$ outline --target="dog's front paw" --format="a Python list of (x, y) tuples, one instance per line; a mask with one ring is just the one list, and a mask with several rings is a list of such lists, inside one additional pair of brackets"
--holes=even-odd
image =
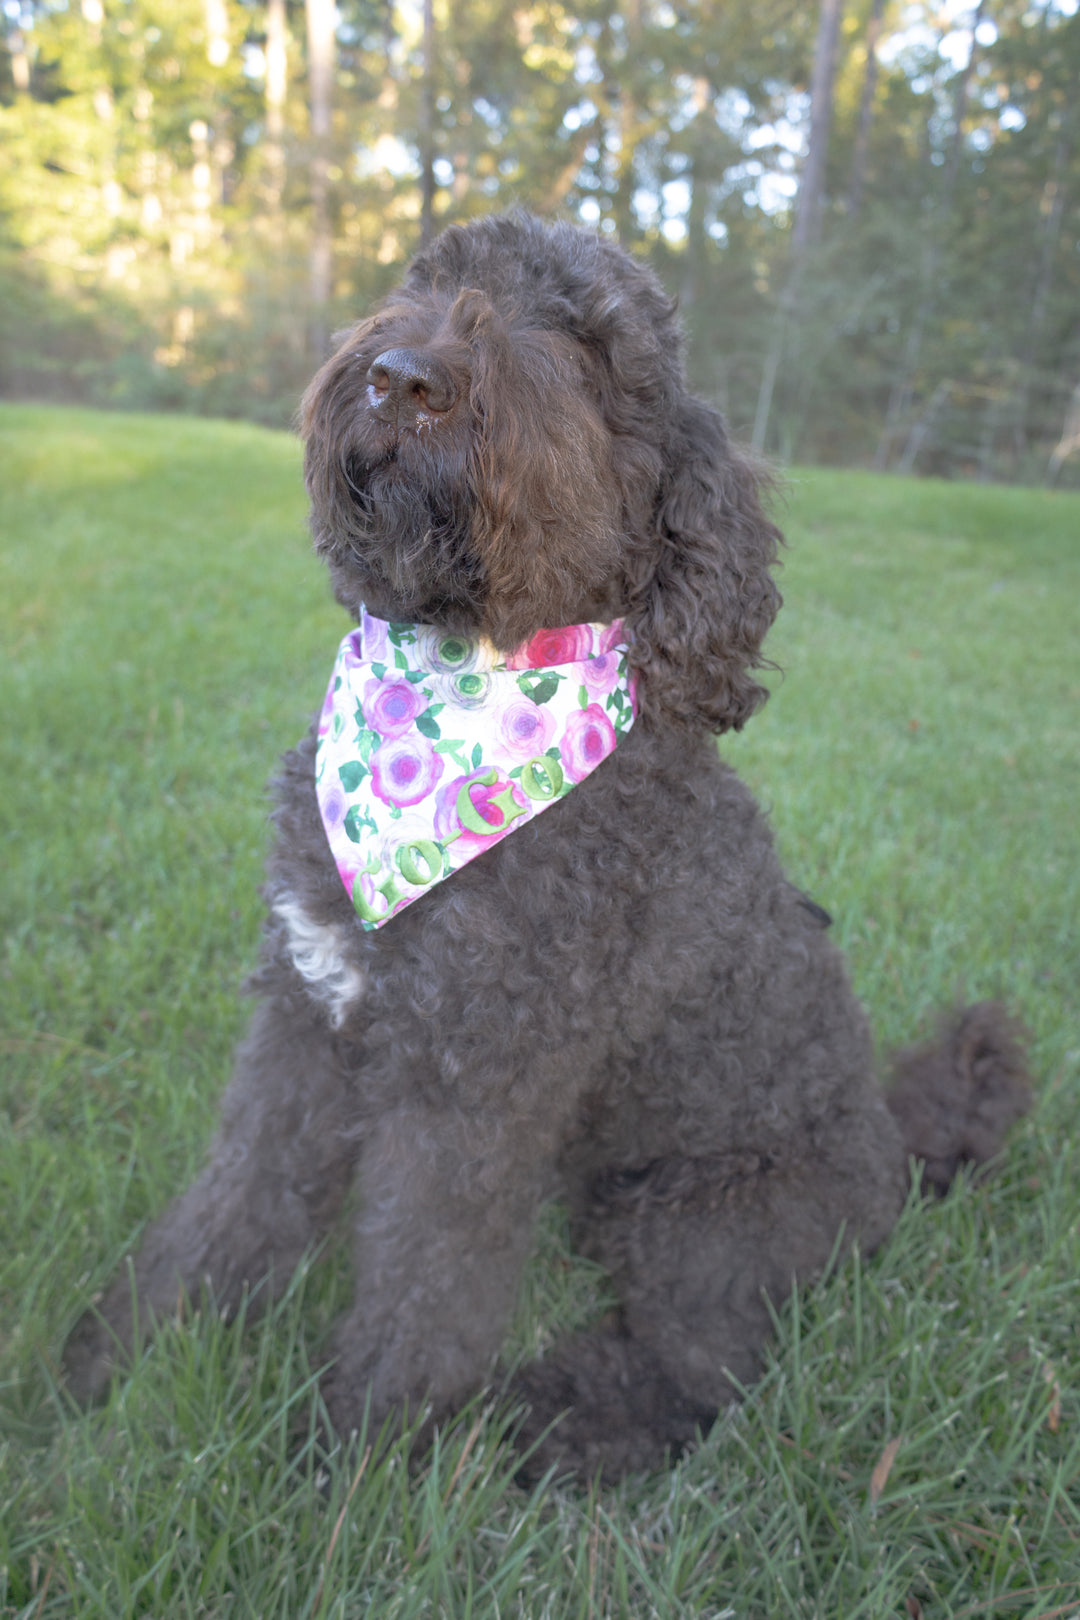
[(320, 1381), (320, 1392), (333, 1433), (342, 1441), (348, 1441), (355, 1436), (366, 1437), (385, 1420), (386, 1413), (373, 1412), (370, 1385), (343, 1374), (338, 1366), (332, 1366)]
[(322, 1380), (321, 1393), (333, 1428), (343, 1440), (362, 1429), (372, 1438), (391, 1416), (411, 1428), (420, 1417), (439, 1422), (458, 1410), (486, 1385), (492, 1354), (488, 1344), (456, 1331), (443, 1317), (441, 1333), (433, 1307), (422, 1327), (419, 1310), (411, 1320), (404, 1311), (384, 1310), (378, 1317), (368, 1301), (337, 1325), (332, 1348), (333, 1359)]
[(88, 1310), (77, 1322), (65, 1344), (61, 1363), (67, 1391), (76, 1403), (85, 1407), (100, 1401), (106, 1393), (123, 1355), (122, 1347), (104, 1319), (94, 1310)]

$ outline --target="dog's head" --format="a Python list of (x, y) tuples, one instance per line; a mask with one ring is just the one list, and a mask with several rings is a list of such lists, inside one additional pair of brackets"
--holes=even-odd
[(329, 564), (337, 599), (355, 614), (361, 601), (378, 617), (428, 622), (461, 632), (483, 632), (504, 650), (518, 645), (539, 629), (592, 620), (626, 619), (643, 718), (676, 719), (721, 730), (740, 726), (766, 696), (751, 674), (780, 599), (770, 575), (780, 537), (759, 503), (762, 474), (730, 445), (719, 413), (687, 393), (674, 308), (649, 269), (613, 244), (572, 227), (516, 214), (449, 228), (411, 264), (400, 289), (353, 329), (315, 378), (303, 401), (302, 422), (315, 545)]

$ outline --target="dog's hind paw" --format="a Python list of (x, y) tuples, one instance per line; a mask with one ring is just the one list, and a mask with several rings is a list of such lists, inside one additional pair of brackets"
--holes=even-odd
[(508, 1397), (525, 1408), (515, 1435), (515, 1448), (524, 1455), (518, 1476), (524, 1481), (535, 1481), (550, 1469), (586, 1480), (600, 1474), (609, 1481), (631, 1472), (656, 1470), (666, 1465), (712, 1425), (717, 1411), (694, 1408), (679, 1392), (646, 1348), (619, 1331), (599, 1331), (575, 1335), (544, 1358), (522, 1367), (509, 1382)]

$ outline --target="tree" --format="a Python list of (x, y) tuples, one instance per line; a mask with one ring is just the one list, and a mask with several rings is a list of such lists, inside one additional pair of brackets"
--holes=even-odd
[(759, 451), (765, 448), (776, 380), (798, 318), (801, 291), (808, 254), (819, 238), (824, 199), (829, 140), (833, 116), (833, 86), (843, 0), (821, 0), (810, 95), (810, 126), (808, 148), (797, 195), (790, 245), (790, 262), (786, 282), (779, 303), (772, 341), (765, 356), (752, 437), (752, 446)]
[(265, 48), (265, 133), (263, 144), (263, 157), (266, 179), (265, 186), (266, 208), (272, 222), (273, 232), (279, 251), (281, 246), (281, 213), (286, 181), (285, 114), (288, 78), (288, 35), (285, 0), (267, 0)]
[(924, 0), (823, 0), (818, 14), (775, 0), (631, 0), (438, 0), (395, 9), (385, 0), (161, 0), (9, 0), (0, 64), (0, 337), (6, 345), (2, 386), (107, 400), (235, 412), (286, 422), (331, 329), (393, 284), (409, 254), (445, 222), (517, 203), (591, 223), (650, 258), (682, 303), (694, 385), (724, 402), (738, 425), (756, 415), (755, 442), (790, 456), (868, 461), (905, 469), (1021, 476), (1080, 477), (1077, 459), (1059, 450), (1080, 365), (1080, 19), (1060, 9), (1072, 0), (996, 0), (956, 29)]
[(848, 217), (854, 222), (861, 208), (869, 150), (869, 143), (878, 73), (877, 49), (884, 9), (884, 0), (872, 0), (866, 35), (866, 57), (847, 204)]
[(335, 59), (335, 0), (305, 0), (307, 27), (310, 152), (309, 163), (311, 206), (310, 279), (310, 305), (312, 313), (312, 350), (317, 361), (325, 356), (328, 338), (327, 312), (331, 297), (333, 250), (329, 209), (329, 153), (332, 130), (332, 99)]

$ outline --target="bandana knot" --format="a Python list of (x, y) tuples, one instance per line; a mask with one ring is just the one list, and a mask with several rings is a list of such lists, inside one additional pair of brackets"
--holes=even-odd
[(366, 930), (378, 928), (435, 885), (563, 797), (612, 752), (634, 721), (634, 677), (628, 669), (622, 623), (576, 625), (540, 631), (514, 652), (502, 655), (492, 644), (428, 626), (384, 621), (362, 609), (359, 625), (340, 644), (318, 727), (315, 785), (324, 828), (343, 883)]

